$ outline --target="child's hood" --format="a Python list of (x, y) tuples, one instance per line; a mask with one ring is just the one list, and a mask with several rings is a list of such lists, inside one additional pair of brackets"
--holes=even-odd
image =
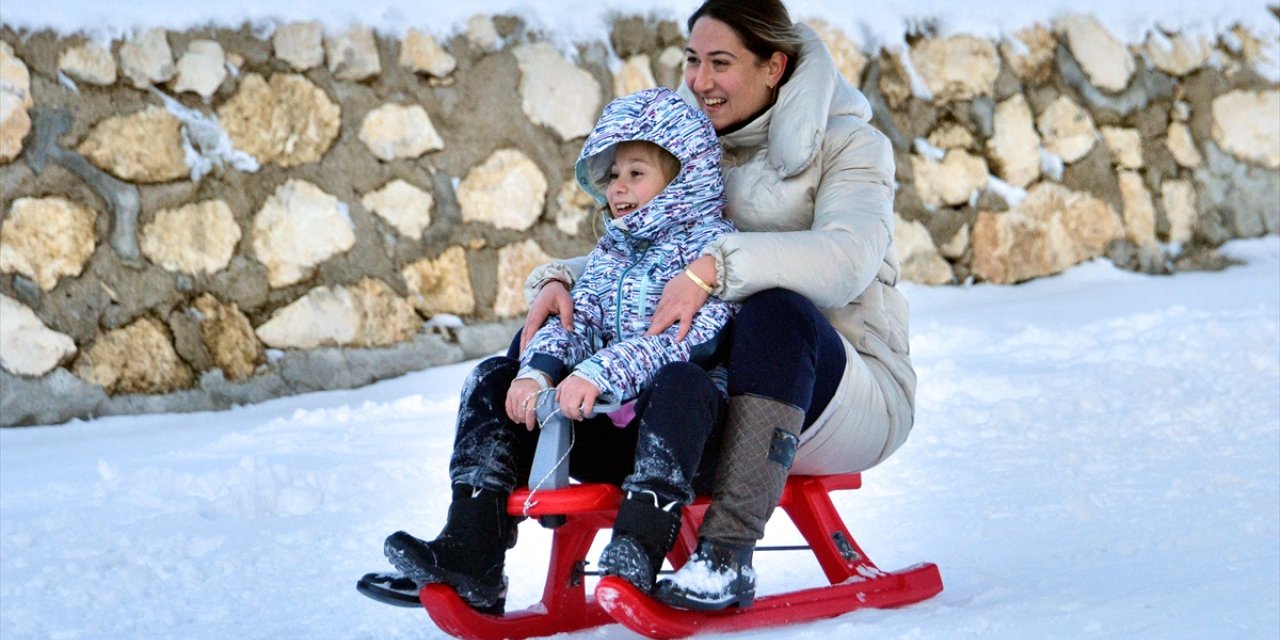
[(597, 124), (586, 140), (575, 169), (578, 183), (601, 207), (606, 204), (605, 191), (617, 144), (627, 141), (647, 141), (659, 145), (677, 158), (681, 166), (680, 172), (667, 187), (643, 207), (625, 216), (625, 229), (633, 236), (653, 240), (664, 229), (692, 223), (705, 218), (721, 216), (724, 204), (724, 188), (720, 165), (721, 149), (711, 122), (701, 111), (688, 105), (674, 92), (664, 87), (641, 91), (615, 99), (605, 108)]

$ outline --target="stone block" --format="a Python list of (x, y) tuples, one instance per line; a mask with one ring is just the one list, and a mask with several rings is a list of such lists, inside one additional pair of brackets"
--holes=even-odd
[(211, 274), (225, 269), (230, 262), (242, 233), (229, 206), (218, 198), (157, 212), (153, 221), (142, 227), (141, 250), (149, 260), (168, 270), (194, 275)]
[(494, 152), (485, 162), (471, 169), (458, 187), (457, 195), (464, 222), (483, 222), (501, 229), (528, 230), (541, 216), (548, 186), (542, 171), (523, 153), (514, 149), (501, 149)]
[(153, 105), (131, 114), (109, 117), (96, 124), (77, 150), (96, 166), (125, 181), (147, 184), (168, 182), (189, 176), (191, 171), (185, 159), (181, 121), (165, 108)]
[(80, 275), (96, 248), (94, 227), (97, 213), (84, 206), (61, 197), (52, 196), (44, 198), (19, 198), (13, 201), (8, 214), (0, 225), (0, 272), (20, 274), (32, 280), (44, 291), (52, 290), (63, 277)]
[(420, 105), (385, 104), (366, 115), (360, 128), (359, 137), (375, 156), (384, 161), (416, 158), (430, 151), (437, 151), (444, 148), (444, 142), (434, 127), (425, 109)]
[(443, 313), (469, 315), (475, 311), (475, 301), (465, 249), (459, 246), (452, 246), (435, 258), (423, 258), (405, 267), (401, 273), (409, 290), (409, 300), (419, 312), (428, 317)]
[(269, 283), (274, 288), (293, 284), (310, 276), (316, 265), (334, 256), (349, 251), (355, 242), (354, 227), (345, 204), (313, 184), (304, 180), (292, 179), (279, 187), (266, 201), (255, 217), (252, 234), (254, 254), (267, 269)]
[(65, 334), (49, 329), (31, 309), (14, 299), (0, 293), (0, 367), (13, 374), (36, 377), (43, 376), (76, 353), (76, 347), (72, 338)]

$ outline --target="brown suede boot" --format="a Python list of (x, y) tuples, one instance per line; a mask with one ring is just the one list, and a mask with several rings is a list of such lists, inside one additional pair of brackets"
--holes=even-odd
[[(783, 402), (758, 396), (743, 395), (730, 398), (728, 416), (711, 503), (699, 531), (700, 549), (672, 579), (661, 581), (656, 591), (659, 599), (671, 605), (707, 610), (732, 606), (748, 606), (753, 602), (755, 579), (751, 564), (751, 551), (764, 535), (765, 525), (780, 499), (799, 441), (798, 435), (803, 425), (804, 413), (800, 408)], [(691, 575), (682, 580), (681, 573), (698, 572), (725, 576), (723, 593), (707, 593), (705, 588), (690, 590), (689, 586), (700, 583)]]

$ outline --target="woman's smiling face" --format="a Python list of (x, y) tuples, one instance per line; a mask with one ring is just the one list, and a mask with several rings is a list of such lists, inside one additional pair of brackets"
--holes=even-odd
[(746, 48), (738, 34), (724, 22), (705, 16), (698, 19), (692, 28), (686, 49), (685, 83), (698, 100), (699, 106), (707, 114), (716, 130), (723, 130), (742, 122), (760, 112), (772, 102), (774, 91), (785, 67), (786, 56), (776, 51), (769, 59), (763, 60)]

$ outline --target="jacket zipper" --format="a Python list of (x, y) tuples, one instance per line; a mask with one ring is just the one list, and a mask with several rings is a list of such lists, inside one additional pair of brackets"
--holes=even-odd
[(628, 274), (637, 266), (642, 262), (651, 245), (650, 246), (647, 242), (639, 257), (630, 265), (625, 269), (619, 277), (617, 288), (615, 295), (615, 340), (622, 340), (622, 309), (623, 293), (622, 288)]

